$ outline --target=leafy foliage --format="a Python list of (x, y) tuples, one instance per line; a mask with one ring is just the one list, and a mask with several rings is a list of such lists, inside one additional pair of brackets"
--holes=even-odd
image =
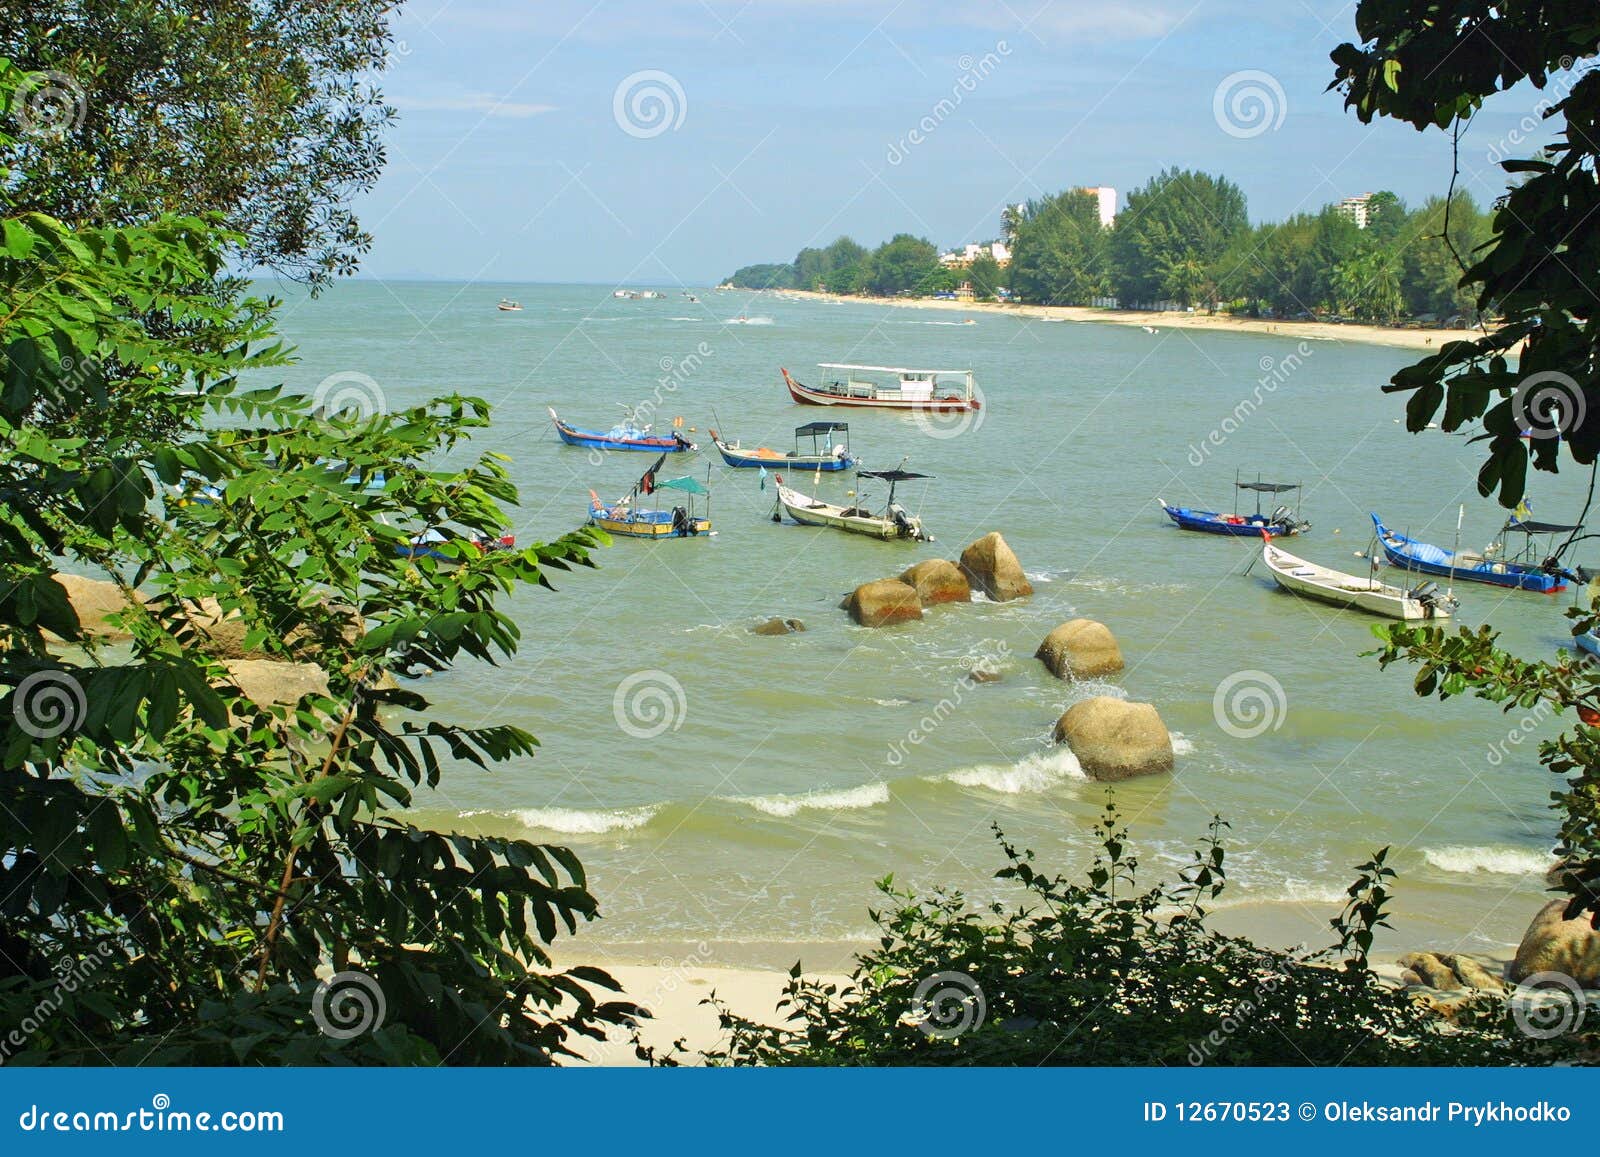
[[(580, 863), (569, 849), (432, 832), (406, 821), (415, 789), (439, 785), (450, 761), (484, 766), (532, 754), (536, 740), (517, 726), (468, 727), (433, 717), (425, 698), (395, 678), (512, 655), (520, 633), (500, 604), (508, 593), (589, 561), (587, 534), (518, 550), (483, 552), (467, 540), (504, 534), (516, 495), (499, 455), (466, 456), (466, 441), (489, 421), (485, 402), (455, 395), (405, 409), (315, 413), (313, 399), (240, 382), (286, 359), (270, 335), (271, 303), (240, 299), (215, 283), (235, 236), (198, 217), (163, 216), (150, 225), (72, 228), (44, 214), (5, 209), (0, 226), (0, 689), (0, 1024), (30, 1026), (17, 1060), (62, 1063), (548, 1063), (569, 1049), (569, 1037), (630, 1019), (630, 1008), (595, 996), (616, 985), (593, 968), (550, 972), (546, 943), (598, 915)], [(340, 1041), (313, 1027), (312, 990), (330, 970), (367, 972), (385, 994), (389, 1020), (374, 1032)], [(233, 628), (247, 651), (311, 674), (311, 691), (251, 697), (237, 668), (215, 659), (221, 628)], [(108, 621), (129, 637), (116, 645), (85, 629), (60, 577), (66, 571), (109, 579), (127, 601)], [(408, 557), (413, 536), (430, 527), (453, 532), (442, 559)], [(0, 60), (0, 108), (14, 113), (19, 74)], [(99, 962), (88, 982), (63, 997), (60, 975)]]
[(1110, 292), (1110, 273), (1107, 234), (1100, 224), (1098, 202), (1094, 195), (1080, 190), (1072, 190), (1026, 203), (1015, 219), (1011, 287), (1027, 301), (1057, 304), (1086, 304), (1094, 298)]
[(718, 1008), (730, 1044), (705, 1058), (714, 1063), (783, 1065), (1341, 1065), (1533, 1063), (1570, 1055), (1585, 1046), (1580, 1039), (1531, 1041), (1517, 1033), (1504, 1005), (1494, 998), (1462, 1010), (1450, 1025), (1377, 977), (1367, 960), (1375, 930), (1384, 925), (1393, 874), (1382, 850), (1361, 866), (1342, 912), (1331, 921), (1337, 943), (1316, 953), (1286, 953), (1208, 929), (1206, 905), (1222, 894), (1228, 880), (1220, 819), (1176, 885), (1139, 890), (1127, 833), (1112, 803), (1097, 830), (1101, 850), (1080, 883), (1039, 871), (1031, 854), (1000, 840), (1008, 864), (997, 875), (1022, 887), (1027, 900), (1014, 909), (973, 910), (959, 893), (939, 891), (923, 899), (880, 883), (893, 908), (872, 914), (882, 934), (843, 986), (803, 977), (797, 964), (779, 1007), (789, 1023), (772, 1029)]
[[(1448, 343), (1437, 353), (1395, 374), (1387, 390), (1408, 393), (1407, 428), (1419, 431), (1437, 417), (1445, 431), (1482, 420), (1490, 453), (1478, 476), (1479, 490), (1511, 508), (1523, 497), (1530, 455), (1537, 469), (1555, 471), (1564, 448), (1579, 464), (1593, 465), (1600, 450), (1600, 322), (1593, 286), (1600, 277), (1600, 234), (1592, 227), (1600, 204), (1600, 70), (1591, 65), (1600, 50), (1600, 10), (1591, 4), (1506, 4), (1483, 0), (1441, 0), (1419, 9), (1385, 0), (1364, 0), (1357, 9), (1356, 26), (1361, 45), (1345, 43), (1332, 53), (1336, 85), (1363, 123), (1384, 115), (1421, 129), (1459, 127), (1491, 96), (1522, 82), (1552, 93), (1536, 109), (1550, 124), (1549, 140), (1537, 155), (1503, 161), (1502, 167), (1520, 180), (1496, 202), (1490, 239), (1474, 252), (1458, 250), (1459, 260), (1472, 262), (1459, 281), (1485, 313), (1493, 305), (1501, 314), (1499, 325), (1473, 340)], [(1538, 438), (1527, 446), (1519, 436), (1528, 423), (1527, 400), (1518, 389), (1553, 376), (1569, 396), (1558, 438)]]
[(392, 43), (387, 23), (393, 0), (218, 0), (197, 17), (194, 5), (165, 0), (0, 0), (0, 55), (42, 80), (25, 85), (23, 98), (34, 105), (54, 98), (55, 108), (36, 108), (31, 131), (19, 132), (0, 153), (0, 166), (12, 173), (12, 209), (46, 213), (71, 226), (149, 223), (165, 213), (219, 213), (237, 235), (235, 264), (260, 265), (319, 284), (351, 270), (371, 241), (348, 206), (351, 198), (371, 187), (383, 165), (382, 131), (392, 115), (372, 81), (385, 68)]

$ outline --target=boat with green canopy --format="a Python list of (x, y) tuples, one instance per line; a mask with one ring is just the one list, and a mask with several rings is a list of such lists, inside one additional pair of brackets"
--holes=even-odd
[[(613, 535), (651, 539), (709, 536), (713, 534), (710, 516), (710, 493), (706, 486), (688, 475), (659, 481), (655, 474), (666, 461), (664, 453), (624, 497), (609, 505), (602, 502), (595, 491), (591, 490), (589, 523)], [(663, 491), (673, 505), (663, 508)], [(654, 501), (647, 510), (642, 500), (648, 497)]]

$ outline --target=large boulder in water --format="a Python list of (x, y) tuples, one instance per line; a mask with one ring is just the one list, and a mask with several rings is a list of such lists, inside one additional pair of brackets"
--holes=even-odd
[(991, 532), (967, 547), (962, 553), (959, 565), (973, 587), (982, 591), (992, 601), (1005, 601), (1033, 595), (1033, 588), (1025, 575), (1017, 558), (998, 532)]
[(1519, 983), (1535, 974), (1550, 972), (1561, 973), (1571, 977), (1585, 988), (1600, 988), (1600, 933), (1591, 925), (1592, 912), (1582, 912), (1571, 920), (1564, 917), (1567, 900), (1558, 898), (1545, 905), (1530, 924), (1518, 948), (1509, 972), (1510, 980)]
[(859, 625), (870, 627), (879, 627), (922, 618), (922, 607), (915, 588), (896, 579), (884, 579), (864, 584), (847, 596), (842, 605)]
[(914, 588), (923, 606), (954, 602), (968, 602), (971, 598), (971, 588), (967, 578), (956, 564), (944, 559), (929, 559), (917, 563), (901, 574), (900, 580)]
[(1066, 622), (1054, 629), (1039, 646), (1036, 654), (1053, 674), (1062, 679), (1091, 679), (1122, 671), (1125, 665), (1118, 643), (1109, 628), (1096, 621), (1080, 618)]
[(78, 618), (82, 633), (87, 636), (93, 636), (102, 641), (122, 641), (132, 637), (127, 630), (110, 622), (108, 617), (126, 610), (130, 605), (121, 588), (112, 582), (92, 579), (64, 573), (56, 573), (55, 580), (66, 590), (67, 598)]
[(1130, 702), (1109, 696), (1098, 696), (1076, 703), (1061, 716), (1055, 727), (1055, 741), (1069, 746), (1087, 775), (1098, 780), (1107, 781), (1172, 771), (1175, 762), (1171, 737), (1152, 704)]
[(250, 699), (259, 705), (293, 705), (306, 694), (329, 695), (328, 675), (316, 664), (255, 659), (232, 659), (223, 662), (234, 684)]

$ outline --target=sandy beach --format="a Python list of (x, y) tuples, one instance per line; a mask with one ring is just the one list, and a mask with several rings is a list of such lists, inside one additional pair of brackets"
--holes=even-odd
[(784, 290), (775, 292), (813, 300), (885, 305), (890, 307), (945, 310), (969, 315), (994, 314), (1056, 322), (1082, 322), (1167, 329), (1198, 330), (1280, 336), (1294, 339), (1379, 345), (1428, 352), (1452, 340), (1472, 339), (1474, 331), (1396, 328), (1373, 325), (1255, 319), (1200, 312), (1153, 312), (1069, 306), (1047, 306), (953, 301), (928, 298), (876, 298), (846, 297), (810, 291)]

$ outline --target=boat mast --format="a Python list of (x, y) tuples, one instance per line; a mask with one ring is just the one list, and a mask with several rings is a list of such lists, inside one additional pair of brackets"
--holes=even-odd
[(1451, 561), (1447, 583), (1446, 598), (1453, 597), (1453, 582), (1460, 546), (1461, 532), (1464, 519), (1465, 506), (1463, 504), (1458, 507), (1458, 520), (1456, 530), (1454, 546), (1451, 556)]

